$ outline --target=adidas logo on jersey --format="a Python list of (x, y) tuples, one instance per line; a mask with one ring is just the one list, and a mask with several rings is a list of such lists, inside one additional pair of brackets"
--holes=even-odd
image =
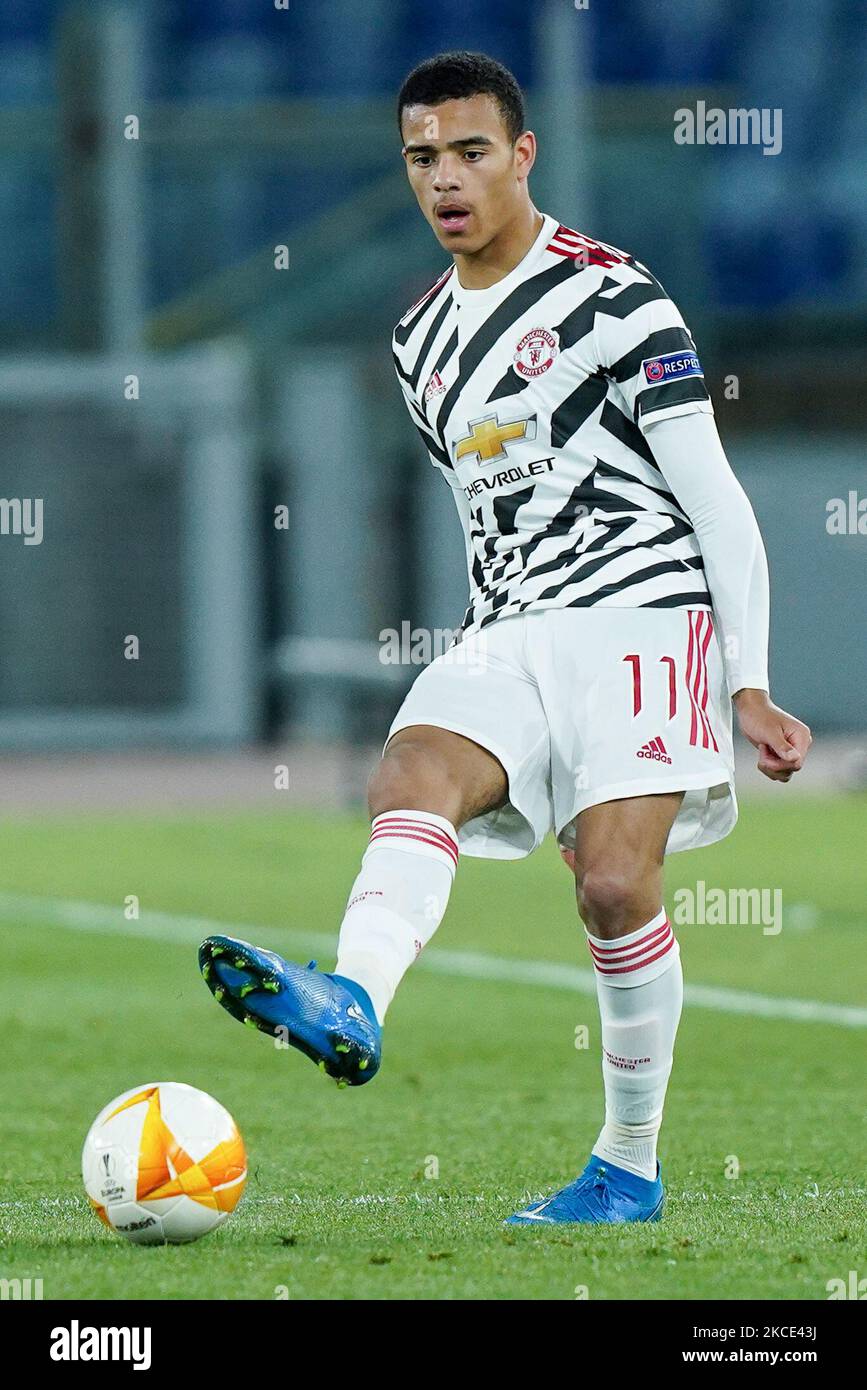
[(660, 737), (656, 737), (636, 752), (638, 758), (648, 759), (661, 762), (668, 764), (672, 764), (672, 759), (667, 753), (664, 743)]
[(424, 395), (425, 402), (429, 401), (433, 396), (441, 394), (447, 389), (438, 371), (434, 371), (425, 388)]

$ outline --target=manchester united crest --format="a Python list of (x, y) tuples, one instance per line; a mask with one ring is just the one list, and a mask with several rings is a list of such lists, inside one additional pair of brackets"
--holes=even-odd
[(533, 328), (518, 343), (513, 359), (515, 371), (520, 375), (529, 379), (536, 378), (545, 372), (552, 364), (559, 351), (559, 340), (556, 332), (543, 328)]

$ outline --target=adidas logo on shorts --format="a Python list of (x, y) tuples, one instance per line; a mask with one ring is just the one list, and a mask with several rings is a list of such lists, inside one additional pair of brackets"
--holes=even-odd
[(672, 759), (667, 753), (664, 743), (660, 737), (656, 737), (648, 743), (644, 744), (636, 753), (636, 757), (662, 762), (668, 764), (672, 764)]

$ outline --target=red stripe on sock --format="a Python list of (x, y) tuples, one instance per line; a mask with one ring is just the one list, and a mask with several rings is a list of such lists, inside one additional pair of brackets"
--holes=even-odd
[(637, 953), (643, 952), (656, 946), (671, 928), (667, 918), (666, 921), (637, 941), (625, 946), (600, 947), (588, 938), (588, 946), (595, 960), (605, 961), (609, 962), (630, 959)]
[(370, 839), (371, 845), (377, 840), (417, 840), (426, 845), (430, 845), (434, 849), (439, 849), (440, 853), (449, 856), (453, 863), (457, 863), (457, 852), (448, 841), (434, 840), (433, 835), (423, 834), (419, 831), (411, 830), (373, 830)]
[(422, 831), (439, 839), (457, 854), (458, 850), (458, 845), (455, 839), (440, 827), (434, 826), (425, 821), (383, 815), (375, 819), (373, 829), (379, 829), (386, 826), (397, 827), (403, 827), (414, 830)]
[(406, 832), (426, 834), (438, 842), (456, 852), (458, 847), (455, 841), (446, 833), (420, 822), (402, 821), (398, 822), (377, 823), (372, 826), (371, 833), (391, 833), (398, 834)]
[(672, 933), (662, 948), (649, 957), (636, 962), (630, 965), (626, 965), (610, 968), (610, 969), (595, 965), (597, 972), (604, 975), (634, 972), (654, 962), (671, 950), (674, 944), (674, 937)]
[(376, 835), (389, 834), (396, 835), (417, 833), (424, 835), (450, 853), (457, 854), (458, 848), (454, 841), (448, 836), (420, 823), (412, 823), (408, 822), (373, 826), (371, 833), (371, 839)]

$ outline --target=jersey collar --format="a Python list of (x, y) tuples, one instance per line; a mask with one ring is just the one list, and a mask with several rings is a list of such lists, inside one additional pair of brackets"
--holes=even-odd
[(492, 285), (483, 289), (467, 289), (460, 284), (456, 267), (451, 280), (451, 290), (453, 299), (458, 306), (469, 309), (486, 308), (497, 302), (506, 295), (526, 277), (529, 269), (547, 246), (559, 224), (552, 216), (544, 215), (543, 225), (537, 237), (520, 262), (506, 275)]

